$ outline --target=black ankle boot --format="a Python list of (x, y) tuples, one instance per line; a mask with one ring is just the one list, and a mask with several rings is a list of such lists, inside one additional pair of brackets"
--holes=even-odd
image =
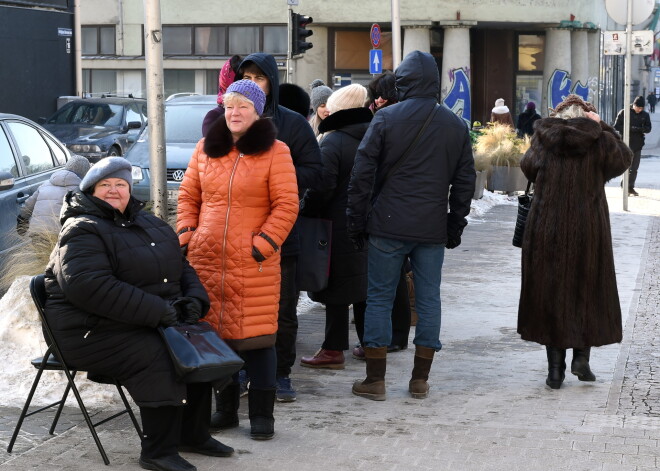
[(215, 391), (216, 403), (216, 411), (211, 417), (210, 426), (211, 430), (223, 430), (238, 427), (239, 424), (238, 411), (240, 404), (240, 384), (231, 383), (219, 392)]
[(263, 390), (249, 388), (248, 392), (249, 416), (251, 427), (250, 435), (253, 440), (268, 440), (274, 437), (274, 418), (273, 414), (275, 398), (275, 389)]
[(596, 377), (590, 369), (589, 361), (590, 357), (590, 347), (586, 347), (582, 348), (573, 348), (573, 358), (571, 364), (571, 373), (577, 376), (580, 381), (595, 381)]
[(545, 383), (552, 389), (559, 389), (565, 377), (565, 362), (566, 350), (564, 349), (554, 347), (546, 346), (548, 363), (548, 376)]

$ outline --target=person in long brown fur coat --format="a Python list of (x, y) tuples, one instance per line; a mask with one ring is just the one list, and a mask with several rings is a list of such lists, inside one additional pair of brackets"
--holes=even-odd
[(620, 342), (622, 338), (622, 322), (614, 265), (608, 206), (604, 189), (605, 182), (621, 174), (631, 165), (632, 153), (613, 128), (601, 121), (593, 105), (572, 94), (554, 109), (552, 117), (537, 121), (531, 146), (521, 161), (521, 168), (528, 179), (534, 183), (534, 195), (525, 229), (522, 248), (522, 281), (518, 317), (518, 332), (524, 340), (533, 341), (547, 346), (548, 374), (546, 384), (553, 389), (559, 389), (564, 379), (566, 348), (573, 348), (571, 371), (581, 381), (596, 381), (589, 365), (591, 347)]

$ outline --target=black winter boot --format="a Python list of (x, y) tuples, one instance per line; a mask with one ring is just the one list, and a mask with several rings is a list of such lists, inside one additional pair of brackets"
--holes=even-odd
[(580, 381), (595, 381), (596, 378), (590, 369), (589, 361), (590, 359), (590, 347), (584, 347), (582, 348), (573, 348), (573, 358), (571, 364), (571, 373), (577, 376)]
[(249, 416), (251, 427), (250, 435), (253, 440), (268, 440), (273, 438), (274, 434), (274, 418), (273, 414), (276, 391), (275, 389), (269, 389), (265, 390), (255, 389), (251, 387), (248, 391), (249, 411)]
[(552, 389), (559, 389), (565, 377), (565, 364), (566, 350), (561, 348), (546, 346), (548, 363), (548, 376), (545, 383)]
[(239, 423), (238, 412), (240, 404), (240, 384), (231, 383), (220, 391), (214, 390), (216, 401), (216, 412), (211, 416), (210, 429), (214, 431), (219, 430), (223, 430), (238, 427)]

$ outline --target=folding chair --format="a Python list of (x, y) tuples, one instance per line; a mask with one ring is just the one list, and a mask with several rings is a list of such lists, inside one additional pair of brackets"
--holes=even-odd
[[(108, 379), (107, 384), (115, 384), (125, 408), (121, 411), (96, 423), (93, 423), (80, 395), (74, 379), (78, 371), (85, 372), (82, 370), (78, 370), (68, 367), (65, 362), (45, 316), (44, 311), (46, 296), (44, 274), (33, 277), (30, 282), (30, 291), (42, 322), (43, 329), (47, 337), (49, 346), (44, 356), (31, 361), (32, 365), (37, 369), (37, 373), (6, 452), (11, 452), (25, 418), (48, 409), (54, 406), (58, 406), (57, 410), (48, 434), (53, 434), (69, 393), (72, 390), (91, 433), (105, 464), (109, 466), (109, 460), (96, 431), (96, 427), (126, 413), (129, 415), (140, 438), (142, 438), (142, 432), (137, 420), (128, 402), (125, 394), (119, 381), (115, 379)], [(43, 372), (52, 370), (65, 372), (67, 384), (62, 398), (56, 402), (28, 413), (29, 407)]]

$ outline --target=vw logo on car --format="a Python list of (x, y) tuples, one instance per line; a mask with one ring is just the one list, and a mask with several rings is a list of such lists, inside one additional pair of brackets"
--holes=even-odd
[(173, 180), (177, 182), (181, 182), (183, 179), (185, 173), (184, 170), (178, 169), (180, 170), (175, 170), (172, 174), (172, 176)]

